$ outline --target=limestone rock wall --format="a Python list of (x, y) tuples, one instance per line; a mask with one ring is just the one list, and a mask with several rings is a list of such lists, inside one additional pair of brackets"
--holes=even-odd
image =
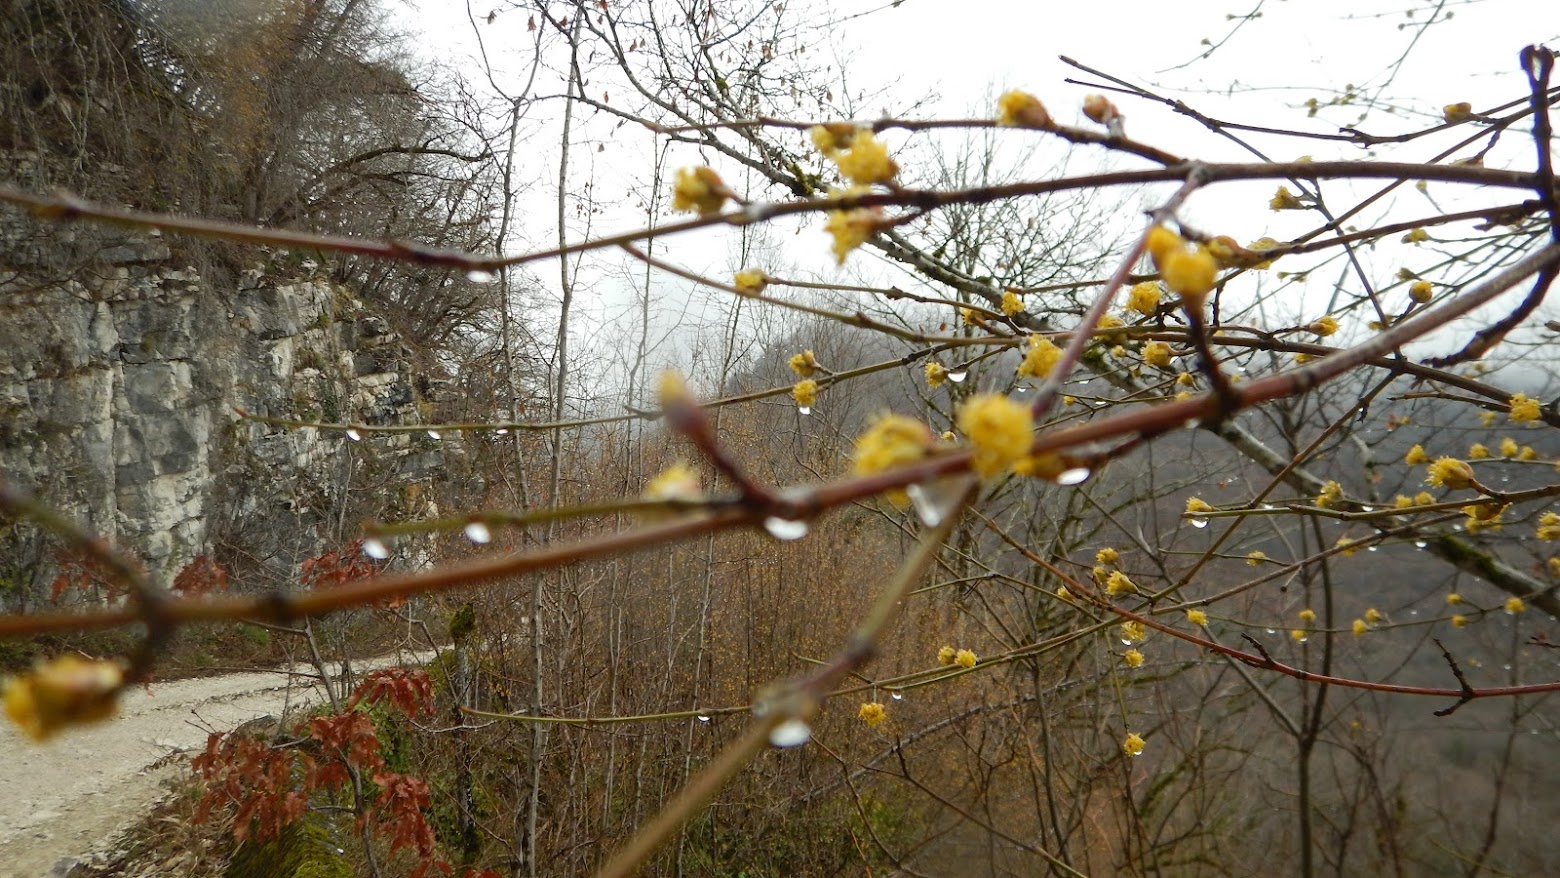
[[(243, 272), (225, 287), (176, 262), (157, 237), (131, 237), (100, 247), (87, 267), (40, 281), (26, 270), (0, 273), (0, 473), (138, 555), (155, 577), (167, 583), (190, 558), (211, 550), (218, 529), (264, 560), (310, 554), (326, 542), (343, 519), (341, 501), (369, 467), (404, 477), (437, 465), (439, 457), (407, 434), (373, 438), (356, 448), (339, 433), (283, 429), (243, 419), (237, 413), (372, 424), (417, 422), (418, 414), (407, 349), (382, 318), (304, 261), (281, 256)], [(38, 583), (20, 581), (48, 566), (46, 542), (25, 528), (0, 528), (0, 602), (11, 605), (37, 597)]]

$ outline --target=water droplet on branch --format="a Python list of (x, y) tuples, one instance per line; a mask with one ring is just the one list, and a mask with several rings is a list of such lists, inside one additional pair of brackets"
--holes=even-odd
[(1080, 484), (1090, 478), (1091, 474), (1091, 470), (1085, 467), (1075, 467), (1066, 470), (1059, 474), (1056, 479), (1057, 483), (1064, 486), (1068, 486)]
[(779, 748), (791, 748), (803, 745), (810, 740), (811, 732), (809, 725), (801, 719), (790, 719), (775, 727), (769, 734), (769, 740), (772, 746)]
[(806, 536), (810, 530), (807, 522), (782, 518), (777, 516), (772, 516), (765, 519), (763, 525), (766, 531), (774, 538), (785, 541), (793, 541)]
[(390, 550), (386, 543), (378, 538), (370, 538), (363, 541), (362, 548), (364, 554), (373, 559), (378, 560), (385, 560), (389, 558), (390, 554)]
[(490, 529), (485, 523), (478, 521), (474, 521), (465, 525), (464, 530), (465, 535), (472, 543), (480, 545), (490, 543), (492, 536)]

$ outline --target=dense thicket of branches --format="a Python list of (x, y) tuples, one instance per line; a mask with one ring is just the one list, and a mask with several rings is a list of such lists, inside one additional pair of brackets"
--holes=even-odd
[[(357, 4), (301, 7), (245, 46), (275, 73), (260, 80), (201, 68), (201, 40), (175, 51), (160, 25), (109, 15), (77, 35), (96, 64), (44, 65), (30, 111), (4, 131), (14, 146), (61, 152), (107, 123), (135, 127), (125, 96), (80, 109), (93, 76), (134, 94), (148, 81), (192, 139), (212, 106), (246, 114), (220, 141), (232, 167), (170, 156), (185, 182), (160, 195), (100, 192), (133, 204), (371, 237), (413, 235), (442, 249), (513, 243), (525, 174), (551, 175), (561, 250), (508, 260), (417, 251), (405, 262), (339, 255), (342, 276), (376, 285), (427, 333), (465, 338), (482, 325), (456, 307), (421, 310), (455, 271), (495, 272), (511, 307), (526, 263), (562, 256), (554, 311), (503, 312), (482, 366), (452, 372), (481, 394), (449, 419), (516, 417), (517, 423), (441, 428), (460, 444), (432, 521), (370, 523), (372, 555), (447, 561), (432, 573), (366, 580), (350, 591), (172, 609), (172, 620), (299, 615), (435, 591), (398, 611), (447, 648), (429, 670), (445, 723), (433, 728), (378, 716), (387, 745), (434, 789), (429, 818), (450, 861), (517, 874), (587, 873), (622, 845), (653, 874), (1357, 874), (1550, 873), (1560, 868), (1545, 829), (1556, 815), (1552, 636), (1560, 576), (1553, 307), (1543, 302), (1560, 260), (1560, 218), (1548, 114), (1558, 99), (1545, 48), (1523, 53), (1524, 81), (1501, 107), (1430, 108), (1437, 121), (1386, 132), (1334, 127), (1252, 131), (1177, 108), (1252, 161), (1208, 166), (1165, 151), (1117, 116), (1169, 99), (1096, 70), (1078, 73), (1115, 101), (1039, 111), (1014, 95), (968, 120), (926, 120), (888, 94), (889, 117), (813, 131), (860, 113), (840, 71), (823, 71), (808, 10), (755, 3), (537, 3), (503, 10), (528, 18), (522, 80), (470, 117), (485, 147), (454, 147), (401, 68), (389, 66)], [(1251, 179), (1277, 190), (1269, 229), (1204, 228), (1187, 218), (1204, 191)], [(1036, 417), (1027, 454), (972, 481), (985, 429), (960, 414), (997, 398)], [(922, 424), (887, 473), (862, 464), (865, 432), (889, 409)], [(646, 128), (656, 137), (637, 181), (579, 160), (582, 144), (616, 152)], [(1191, 291), (1147, 229), (1155, 226), (1210, 266), (1207, 288)], [(611, 290), (615, 321), (577, 323), (575, 290)], [(469, 152), (495, 154), (495, 191), (454, 174)], [(550, 338), (526, 387), (507, 373), (528, 337)], [(643, 228), (626, 258), (601, 243), (603, 217)], [(697, 228), (729, 250), (728, 270), (670, 235)], [(662, 365), (683, 373), (706, 409), (649, 379)], [(765, 733), (794, 733), (805, 721), (810, 745), (760, 754)], [(900, 166), (846, 189), (883, 143)], [(665, 215), (672, 185), (703, 216), (682, 227)], [(827, 221), (846, 272), (820, 266)], [(32, 34), (63, 34), (40, 5), (29, 9)], [(79, 620), (22, 620), (11, 631), (69, 627)], [(604, 192), (631, 184), (637, 217)], [(1305, 152), (1317, 160), (1276, 165), (1261, 156)], [(365, 436), (360, 425), (288, 424)]]

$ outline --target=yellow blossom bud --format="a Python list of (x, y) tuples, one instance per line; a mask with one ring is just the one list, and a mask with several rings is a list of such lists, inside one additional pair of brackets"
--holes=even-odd
[(977, 663), (977, 658), (975, 653), (968, 649), (959, 649), (954, 658), (954, 664), (963, 668), (973, 668)]
[(768, 276), (760, 269), (747, 269), (736, 273), (734, 279), (734, 286), (742, 293), (748, 295), (757, 295), (762, 293), (768, 284)]
[(1082, 107), (1085, 116), (1097, 124), (1107, 125), (1120, 118), (1119, 112), (1113, 103), (1102, 94), (1089, 94), (1084, 100)]
[(1487, 446), (1481, 443), (1475, 443), (1470, 446), (1468, 455), (1470, 459), (1486, 459), (1490, 457), (1490, 452)]
[(1537, 459), (1538, 455), (1532, 446), (1525, 445), (1518, 451), (1517, 459), (1523, 461), (1532, 461)]
[(1127, 575), (1118, 570), (1112, 573), (1106, 581), (1106, 590), (1109, 595), (1114, 596), (1137, 592), (1137, 587)]
[[(935, 447), (936, 440), (929, 426), (914, 418), (896, 414), (880, 415), (855, 441), (853, 455), (853, 472), (859, 476), (866, 476), (915, 462), (927, 456)], [(891, 501), (901, 507), (909, 500), (902, 490), (894, 489), (888, 495)]]
[(1270, 201), (1270, 207), (1273, 211), (1306, 209), (1307, 204), (1281, 184)]
[(1486, 427), (1494, 426), (1493, 425), (1498, 415), (1494, 412), (1487, 411), (1480, 413), (1480, 418), (1481, 426)]
[(1024, 309), (1024, 304), (1021, 297), (1017, 291), (1010, 289), (1005, 291), (1001, 299), (1000, 305), (1000, 309), (1005, 316), (1011, 317), (1021, 313)]
[(643, 499), (653, 501), (668, 501), (697, 502), (704, 499), (698, 473), (684, 463), (676, 462), (665, 469), (647, 483), (642, 495)]
[(1355, 618), (1351, 624), (1352, 631), (1355, 637), (1362, 637), (1369, 631), (1369, 627), (1363, 619)]
[(1405, 463), (1409, 465), (1421, 465), (1429, 462), (1429, 458), (1421, 444), (1414, 444), (1405, 456)]
[(1246, 556), (1247, 564), (1253, 567), (1257, 567), (1268, 560), (1264, 552), (1257, 550), (1251, 552)]
[(1433, 290), (1432, 285), (1426, 281), (1416, 281), (1409, 286), (1410, 297), (1413, 302), (1420, 304), (1428, 303), (1432, 299)]
[(860, 132), (859, 128), (851, 123), (836, 122), (815, 126), (809, 130), (809, 135), (815, 147), (824, 154), (830, 156), (851, 146)]
[(1464, 628), (1470, 623), (1467, 617), (1461, 614), (1453, 614), (1449, 621), (1456, 628)]
[(1177, 375), (1176, 382), (1177, 386), (1191, 386), (1195, 385), (1195, 378), (1190, 372), (1182, 372)]
[(1172, 360), (1172, 350), (1168, 344), (1160, 341), (1152, 341), (1145, 345), (1142, 352), (1144, 362), (1148, 365), (1161, 368), (1168, 367)]
[(1292, 641), (1299, 643), (1304, 643), (1309, 639), (1309, 635), (1307, 631), (1300, 629), (1291, 629), (1290, 634)]
[(1135, 669), (1141, 667), (1144, 662), (1144, 655), (1138, 650), (1134, 648), (1126, 651), (1122, 656), (1125, 663), (1129, 668)]
[(1422, 506), (1434, 504), (1437, 500), (1433, 495), (1426, 491), (1421, 491), (1416, 494), (1414, 498), (1414, 505)]
[(850, 210), (830, 211), (824, 230), (834, 238), (832, 248), (838, 264), (842, 265), (850, 252), (859, 247), (872, 237), (880, 228), (884, 222), (881, 210), (877, 208), (858, 208)]
[(1394, 500), (1394, 507), (1398, 509), (1404, 509), (1414, 506), (1414, 499), (1404, 494), (1398, 494)]
[(1460, 605), (1465, 601), (1460, 594), (1454, 592), (1447, 595), (1445, 599), (1447, 605), (1452, 606)]
[(1507, 599), (1504, 604), (1504, 609), (1506, 613), (1516, 615), (1526, 611), (1526, 603), (1519, 597), (1512, 596)]
[(1178, 249), (1171, 250), (1159, 265), (1162, 277), (1167, 287), (1180, 296), (1186, 308), (1200, 308), (1207, 293), (1211, 291), (1217, 278), (1218, 266), (1206, 247), (1199, 246), (1195, 252)]
[(1145, 748), (1146, 744), (1145, 740), (1139, 735), (1135, 733), (1130, 733), (1123, 739), (1122, 748), (1124, 754), (1129, 757), (1136, 757), (1142, 754)]
[(123, 682), (123, 674), (119, 666), (111, 662), (86, 659), (68, 652), (58, 658), (37, 663), (30, 673), (5, 678), (2, 687), (6, 716), (33, 740), (42, 741), (71, 726), (97, 722), (111, 718), (117, 711), (117, 695)]
[(1131, 287), (1128, 294), (1127, 308), (1147, 316), (1152, 316), (1156, 314), (1161, 297), (1160, 289), (1157, 283), (1150, 281), (1137, 284)]
[(1026, 350), (1023, 354), (1023, 360), (1019, 364), (1019, 377), (1048, 377), (1062, 359), (1062, 349), (1044, 335), (1030, 335), (1025, 343)]
[(1199, 515), (1213, 512), (1214, 508), (1198, 497), (1191, 497), (1187, 499), (1185, 506), (1185, 512), (1192, 515)]
[(1541, 416), (1541, 408), (1538, 400), (1529, 397), (1522, 393), (1516, 393), (1509, 399), (1509, 417), (1512, 422), (1519, 423), (1528, 423), (1540, 421)]
[(1335, 317), (1329, 315), (1318, 319), (1309, 325), (1307, 329), (1319, 337), (1327, 337), (1335, 334), (1339, 327), (1339, 323)]
[(1507, 458), (1514, 458), (1519, 452), (1519, 447), (1517, 442), (1511, 437), (1506, 437), (1501, 440), (1500, 447), (1501, 456)]
[(1191, 609), (1186, 612), (1188, 622), (1199, 627), (1206, 627), (1208, 623), (1208, 618), (1205, 611), (1197, 609)]
[(792, 356), (788, 363), (793, 372), (803, 378), (811, 378), (817, 373), (819, 366), (813, 351), (809, 349)]
[(1128, 620), (1120, 623), (1121, 639), (1127, 643), (1139, 643), (1146, 639), (1147, 629), (1144, 623), (1134, 620)]
[(1013, 90), (1002, 94), (999, 99), (999, 107), (998, 124), (1007, 127), (1047, 128), (1051, 126), (1051, 119), (1043, 104), (1034, 96), (1022, 91)]
[(1064, 586), (1057, 588), (1056, 595), (1057, 598), (1067, 603), (1074, 603), (1076, 599), (1069, 589)]
[(951, 646), (944, 645), (938, 652), (938, 660), (939, 664), (946, 666), (954, 664), (956, 656), (956, 650)]
[(1443, 106), (1443, 118), (1449, 125), (1467, 121), (1474, 118), (1471, 102), (1458, 102)]
[(1427, 231), (1421, 227), (1417, 227), (1410, 230), (1401, 240), (1404, 243), (1420, 243), (1431, 239)]
[(1320, 508), (1329, 508), (1335, 505), (1338, 500), (1342, 498), (1342, 487), (1335, 479), (1325, 482), (1321, 491), (1315, 499), (1315, 505)]
[(1472, 467), (1462, 460), (1449, 457), (1440, 457), (1427, 467), (1426, 483), (1434, 487), (1445, 487), (1453, 489), (1472, 488), (1474, 481), (1474, 473)]
[(1297, 614), (1301, 621), (1308, 625), (1313, 624), (1317, 617), (1315, 611), (1309, 608), (1304, 608)]
[(977, 474), (987, 477), (999, 474), (1027, 455), (1032, 442), (1033, 419), (1029, 408), (998, 394), (980, 394), (969, 399), (959, 410), (957, 421), (960, 430), (975, 448), (970, 464)]
[(864, 186), (891, 182), (898, 172), (898, 166), (888, 155), (887, 147), (869, 132), (860, 132), (854, 137), (849, 148), (842, 152), (836, 152), (833, 156), (843, 176), (854, 184)]
[(942, 385), (947, 378), (948, 374), (948, 370), (939, 363), (933, 361), (929, 361), (925, 364), (924, 371), (926, 380), (929, 387), (936, 388)]
[(1560, 540), (1560, 514), (1552, 511), (1541, 515), (1538, 520), (1536, 530), (1536, 538), (1542, 541), (1551, 541)]
[(706, 215), (719, 212), (731, 193), (714, 170), (706, 166), (680, 168), (676, 173), (674, 185), (673, 209), (677, 211), (694, 212)]
[(819, 386), (815, 380), (805, 379), (793, 385), (791, 395), (799, 407), (810, 407), (815, 405)]
[(1371, 625), (1379, 625), (1384, 621), (1385, 617), (1380, 611), (1374, 608), (1368, 608), (1365, 614), (1365, 621)]
[(1109, 547), (1104, 547), (1097, 551), (1095, 557), (1097, 564), (1104, 565), (1113, 565), (1117, 563), (1119, 559), (1119, 553), (1116, 549)]
[(858, 711), (858, 717), (870, 728), (874, 728), (886, 720), (886, 709), (881, 703), (875, 702), (862, 703)]

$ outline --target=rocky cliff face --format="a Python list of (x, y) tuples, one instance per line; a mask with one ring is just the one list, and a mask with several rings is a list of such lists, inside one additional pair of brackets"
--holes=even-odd
[[(280, 429), (244, 419), (237, 412), (312, 420), (376, 424), (416, 422), (419, 415), (406, 348), (388, 326), (345, 289), (322, 278), (309, 262), (278, 255), (223, 285), (177, 263), (161, 239), (142, 236), (100, 241), (92, 258), (68, 273), (39, 280), (22, 259), (10, 259), (12, 269), (0, 275), (0, 473), (138, 556), (157, 579), (167, 583), (185, 563), (218, 543), (283, 570), (337, 536), (349, 492), (371, 488), (370, 471), (395, 473), (399, 485), (438, 464), (430, 441), (401, 434), (353, 444), (340, 433)], [(34, 533), (0, 527), (0, 602), (14, 606), (36, 595), (49, 563), (47, 543)]]

